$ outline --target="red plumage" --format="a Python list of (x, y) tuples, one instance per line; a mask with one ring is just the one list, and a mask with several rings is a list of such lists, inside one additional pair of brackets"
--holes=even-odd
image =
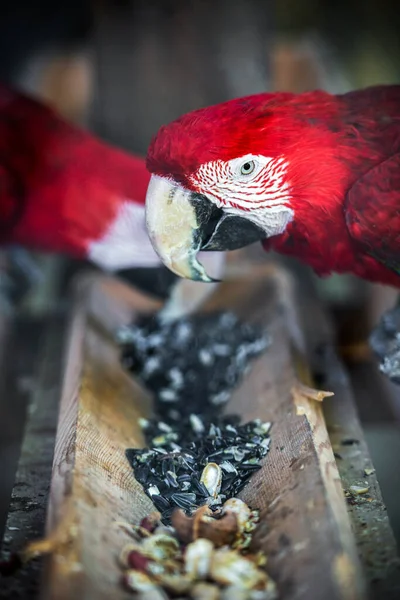
[[(126, 202), (142, 207), (138, 213), (138, 222), (132, 225), (133, 243), (137, 242), (136, 256), (132, 256), (132, 267), (140, 263), (143, 254), (143, 264), (158, 262), (150, 245), (145, 238), (144, 205), (149, 176), (144, 160), (107, 145), (85, 131), (66, 122), (49, 108), (39, 102), (0, 85), (0, 244), (19, 244), (44, 251), (61, 252), (80, 258), (89, 257), (91, 244), (105, 240), (116, 219), (122, 204)], [(115, 253), (125, 242), (121, 236), (115, 245)], [(122, 266), (128, 266), (129, 257), (125, 257)], [(118, 263), (118, 257), (114, 257), (114, 263)]]
[(263, 241), (264, 248), (294, 256), (307, 263), (319, 274), (352, 273), (366, 279), (400, 287), (400, 86), (378, 86), (336, 96), (320, 91), (310, 92), (298, 95), (288, 93), (262, 94), (234, 100), (187, 114), (161, 129), (153, 140), (148, 152), (147, 165), (150, 172), (173, 179), (193, 191), (207, 195), (195, 176), (201, 166), (214, 161), (228, 161), (249, 153), (274, 158), (283, 157), (287, 165), (285, 179), (294, 216), (284, 232)]

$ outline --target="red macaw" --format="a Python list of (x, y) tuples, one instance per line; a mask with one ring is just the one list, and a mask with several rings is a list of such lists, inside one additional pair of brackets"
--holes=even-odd
[[(106, 144), (84, 130), (69, 124), (44, 104), (0, 84), (0, 246), (20, 246), (41, 251), (65, 254), (79, 259), (87, 259), (106, 271), (119, 271), (141, 267), (158, 267), (162, 264), (149, 239), (145, 223), (145, 199), (150, 177), (143, 159)], [(213, 291), (207, 286), (179, 285), (172, 288), (171, 296), (162, 313), (164, 318), (176, 318), (195, 309)], [(215, 254), (206, 260), (218, 277), (222, 271), (224, 262), (222, 257)]]
[[(179, 276), (204, 281), (211, 281), (196, 255), (199, 250), (232, 250), (260, 240), (264, 248), (296, 257), (311, 266), (317, 274), (350, 273), (370, 281), (400, 287), (400, 85), (372, 87), (340, 95), (317, 91), (300, 94), (284, 93), (265, 93), (234, 100), (192, 112), (161, 128), (152, 141), (147, 156), (147, 166), (152, 175), (147, 195), (147, 225), (154, 247), (166, 266)], [(381, 360), (380, 370), (400, 384), (400, 303), (384, 316), (370, 338), (371, 345)]]
[(144, 205), (146, 191), (150, 177), (143, 159), (107, 145), (89, 133), (68, 123), (42, 103), (6, 87), (0, 85), (0, 245), (18, 245), (42, 251), (64, 253), (73, 257), (88, 259), (102, 268), (112, 271), (132, 267), (158, 266), (160, 262), (150, 243), (145, 226)]
[(205, 281), (209, 278), (195, 256), (199, 250), (231, 250), (261, 239), (264, 248), (294, 256), (309, 264), (318, 274), (351, 273), (369, 280), (400, 287), (400, 86), (379, 86), (340, 95), (316, 91), (298, 95), (290, 93), (267, 93), (234, 100), (192, 112), (161, 128), (152, 141), (147, 156), (147, 167), (152, 174), (147, 196), (147, 224), (153, 244), (166, 266), (181, 276)]

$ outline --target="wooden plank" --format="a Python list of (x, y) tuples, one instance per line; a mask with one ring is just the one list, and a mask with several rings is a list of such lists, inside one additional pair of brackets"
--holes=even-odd
[(15, 316), (8, 321), (4, 338), (3, 355), (0, 372), (0, 412), (1, 416), (0, 425), (0, 539), (2, 538), (20, 453), (24, 430), (26, 411), (31, 393), (31, 386), (37, 363), (37, 349), (40, 342), (43, 323), (38, 321)]
[[(158, 306), (113, 280), (95, 277), (81, 289), (71, 333), (54, 462), (48, 528), (48, 533), (55, 532), (59, 545), (50, 559), (42, 597), (48, 599), (69, 599), (79, 594), (80, 598), (125, 598), (125, 592), (118, 587), (119, 573), (115, 558), (126, 540), (124, 532), (115, 525), (117, 520), (136, 522), (150, 509), (150, 503), (134, 480), (124, 457), (124, 448), (142, 443), (136, 424), (138, 415), (149, 412), (150, 402), (144, 391), (121, 370), (112, 334), (115, 327), (129, 321), (136, 312), (154, 310)], [(269, 569), (285, 599), (355, 599), (364, 597), (364, 582), (338, 473), (320, 407), (304, 398), (295, 399), (292, 392), (297, 379), (292, 340), (288, 332), (288, 323), (293, 322), (296, 312), (286, 293), (291, 279), (280, 269), (266, 263), (263, 276), (255, 277), (248, 267), (247, 274), (224, 282), (206, 309), (228, 308), (264, 326), (268, 325), (274, 337), (273, 345), (257, 362), (232, 399), (229, 410), (241, 413), (244, 419), (259, 417), (274, 421), (272, 448), (263, 467), (242, 495), (249, 503), (261, 509), (263, 522), (257, 540), (269, 557)]]
[[(123, 598), (129, 595), (122, 591), (118, 592), (119, 571), (116, 561), (119, 550), (129, 539), (126, 534), (116, 523), (132, 521), (133, 517), (140, 519), (151, 510), (151, 504), (127, 467), (124, 451), (127, 447), (141, 445), (143, 440), (137, 423), (140, 415), (146, 415), (151, 407), (147, 394), (121, 370), (117, 349), (110, 334), (117, 323), (128, 322), (132, 316), (131, 308), (157, 308), (143, 297), (123, 287), (121, 296), (116, 298), (104, 291), (94, 277), (93, 288), (89, 282), (83, 282), (78, 294), (77, 310), (72, 321), (55, 451), (48, 520), (48, 531), (54, 533), (59, 545), (58, 550), (50, 557), (43, 598), (71, 599), (77, 594), (85, 598)], [(131, 307), (123, 303), (125, 291), (131, 302)], [(106, 321), (97, 323), (98, 316), (106, 317)], [(111, 327), (106, 333), (102, 325)]]
[[(354, 485), (368, 485), (369, 494), (360, 496), (349, 496), (347, 500), (350, 520), (357, 541), (357, 545), (364, 572), (374, 598), (394, 599), (400, 597), (400, 577), (398, 549), (390, 524), (375, 471), (360, 422), (349, 378), (336, 352), (333, 326), (317, 297), (309, 275), (306, 271), (300, 269), (299, 278), (303, 282), (296, 291), (297, 303), (303, 331), (307, 332), (307, 353), (314, 376), (319, 385), (334, 392), (335, 396), (324, 401), (324, 414), (332, 446), (337, 459), (337, 464), (343, 489), (347, 491)], [(372, 471), (369, 475), (365, 475), (365, 469)]]
[(323, 407), (332, 445), (337, 457), (337, 463), (343, 488), (347, 493), (353, 485), (367, 485), (369, 489), (368, 494), (360, 496), (348, 495), (348, 509), (352, 526), (357, 542), (358, 551), (374, 598), (396, 599), (400, 597), (400, 575), (398, 551), (380, 489), (366, 442), (357, 414), (353, 396), (341, 364), (334, 365), (335, 355), (328, 351), (324, 358), (329, 364), (325, 366), (325, 385), (335, 392), (335, 402), (329, 398)]
[[(44, 535), (46, 514), (58, 416), (58, 405), (60, 390), (61, 360), (64, 344), (65, 319), (61, 315), (40, 324), (45, 331), (35, 382), (35, 390), (30, 402), (20, 458), (9, 509), (2, 549), (2, 558), (7, 558), (11, 552), (19, 551), (29, 542)], [(1, 579), (0, 598), (19, 599), (33, 598), (38, 591), (42, 565), (37, 560), (30, 563), (15, 576)]]

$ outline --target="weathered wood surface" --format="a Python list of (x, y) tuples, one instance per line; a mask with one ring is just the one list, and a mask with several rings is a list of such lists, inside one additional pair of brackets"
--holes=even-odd
[(0, 517), (0, 540), (2, 536), (21, 451), (21, 446), (24, 434), (25, 421), (28, 407), (31, 400), (37, 372), (39, 349), (43, 340), (44, 322), (40, 319), (32, 319), (28, 317), (16, 316), (7, 325), (8, 332), (4, 340), (3, 353), (3, 359), (0, 370)]
[[(126, 375), (119, 366), (117, 349), (111, 337), (115, 327), (130, 320), (136, 311), (154, 309), (145, 298), (112, 280), (95, 278), (83, 288), (72, 328), (55, 454), (48, 526), (51, 532), (57, 527), (61, 544), (50, 560), (43, 596), (47, 599), (68, 599), (78, 595), (83, 599), (124, 598), (126, 593), (118, 587), (119, 572), (117, 564), (118, 551), (127, 540), (117, 521), (138, 521), (150, 508), (150, 503), (134, 480), (124, 457), (124, 448), (141, 444), (141, 437), (136, 427), (137, 417), (149, 410), (150, 404), (143, 390)], [(251, 271), (223, 284), (210, 302), (207, 309), (228, 308), (269, 328), (274, 337), (273, 345), (255, 364), (252, 371), (234, 395), (229, 410), (240, 412), (246, 420), (257, 416), (274, 421), (272, 449), (262, 469), (244, 492), (245, 499), (262, 510), (263, 523), (257, 540), (269, 556), (269, 569), (285, 599), (363, 599), (363, 579), (337, 468), (319, 405), (310, 402), (305, 398), (295, 401), (292, 390), (297, 378), (288, 325), (296, 317), (287, 295), (290, 279), (273, 265), (266, 265), (262, 277), (254, 278)]]
[[(112, 284), (94, 279), (92, 287), (89, 282), (83, 283), (71, 329), (55, 450), (48, 520), (48, 532), (55, 532), (60, 545), (49, 561), (42, 597), (60, 600), (78, 596), (85, 599), (120, 598), (128, 596), (119, 586), (118, 552), (129, 539), (118, 523), (141, 519), (151, 508), (151, 503), (143, 493), (127, 467), (124, 451), (127, 447), (141, 445), (142, 439), (137, 423), (139, 416), (147, 414), (151, 407), (147, 394), (121, 370), (117, 348), (111, 335), (116, 325), (130, 320), (133, 308), (141, 309), (152, 308), (152, 304), (142, 296), (116, 283)], [(122, 292), (114, 297), (113, 285)]]
[[(348, 376), (335, 350), (332, 324), (317, 299), (307, 273), (301, 271), (302, 286), (297, 286), (297, 304), (303, 331), (307, 332), (306, 350), (311, 368), (319, 385), (334, 392), (335, 396), (323, 401), (324, 414), (331, 442), (335, 454), (343, 489), (347, 492), (354, 485), (366, 485), (370, 488), (368, 494), (359, 496), (348, 495), (347, 506), (353, 531), (356, 538), (358, 550), (371, 593), (376, 600), (381, 599), (400, 598), (400, 574), (398, 549), (393, 535), (377, 478), (361, 426)], [(380, 402), (381, 398), (375, 398), (376, 403)], [(375, 363), (371, 368), (377, 368)]]
[[(39, 336), (40, 351), (36, 355), (38, 359), (38, 369), (33, 379), (35, 385), (28, 411), (18, 468), (11, 498), (2, 546), (2, 557), (7, 558), (11, 552), (20, 551), (27, 542), (42, 537), (45, 532), (45, 520), (51, 476), (55, 438), (57, 427), (60, 390), (61, 360), (65, 344), (64, 336), (65, 320), (61, 315), (41, 323), (42, 345)], [(40, 561), (32, 561), (15, 576), (2, 579), (0, 586), (0, 598), (15, 600), (33, 598), (38, 594), (42, 565)], [(40, 335), (40, 329), (27, 329), (32, 334)], [(15, 408), (15, 396), (8, 398)]]

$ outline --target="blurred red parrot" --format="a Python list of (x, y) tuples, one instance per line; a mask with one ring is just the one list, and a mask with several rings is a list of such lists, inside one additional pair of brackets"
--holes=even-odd
[[(0, 245), (64, 254), (75, 258), (88, 260), (107, 271), (125, 273), (125, 278), (154, 294), (161, 287), (156, 295), (169, 296), (159, 318), (166, 320), (176, 319), (192, 312), (212, 294), (213, 286), (183, 281), (176, 278), (160, 281), (160, 267), (164, 268), (148, 237), (145, 221), (145, 199), (150, 177), (143, 159), (108, 145), (89, 133), (68, 123), (45, 105), (22, 94), (0, 85)], [(204, 260), (217, 278), (224, 268), (224, 256), (220, 253), (208, 253)], [(33, 274), (31, 264), (26, 264), (26, 257), (13, 251), (28, 278)], [(128, 277), (127, 271), (134, 274)]]
[(150, 242), (146, 231), (144, 206), (146, 191), (150, 178), (144, 160), (108, 145), (89, 133), (68, 123), (42, 103), (0, 84), (0, 245), (19, 245), (39, 251), (63, 253), (76, 258), (86, 259), (109, 271), (140, 267), (160, 266), (160, 261)]

